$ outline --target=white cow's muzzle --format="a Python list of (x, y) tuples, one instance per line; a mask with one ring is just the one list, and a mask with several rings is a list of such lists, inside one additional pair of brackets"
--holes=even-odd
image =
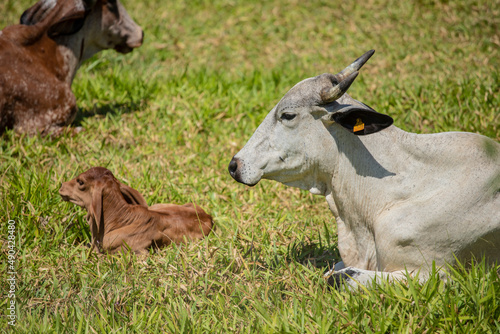
[(247, 167), (244, 161), (235, 156), (232, 159), (228, 167), (228, 171), (232, 178), (239, 182), (249, 186), (253, 186), (257, 184), (261, 179), (263, 175), (263, 171), (260, 169), (253, 170), (253, 169)]

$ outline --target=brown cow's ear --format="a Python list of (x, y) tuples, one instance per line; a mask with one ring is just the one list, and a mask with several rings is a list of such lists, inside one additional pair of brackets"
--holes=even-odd
[(128, 186), (123, 184), (120, 181), (120, 191), (127, 202), (128, 204), (137, 205), (148, 207), (148, 205), (146, 201), (142, 195), (136, 190)]
[(57, 1), (39, 1), (31, 7), (24, 11), (20, 18), (20, 25), (34, 25), (44, 20), (52, 11), (57, 4)]
[(48, 36), (52, 38), (59, 36), (70, 35), (75, 33), (79, 31), (83, 26), (85, 21), (86, 15), (86, 11), (80, 10), (81, 11), (76, 11), (64, 17), (50, 26), (47, 32)]
[(367, 109), (363, 108), (351, 107), (344, 111), (335, 113), (331, 115), (331, 119), (345, 128), (352, 133), (359, 135), (366, 135), (380, 131), (388, 127), (393, 124), (393, 119), (387, 115), (379, 113), (367, 106)]

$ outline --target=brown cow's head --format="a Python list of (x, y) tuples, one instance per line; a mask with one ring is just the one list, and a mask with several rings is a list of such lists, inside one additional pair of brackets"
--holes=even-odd
[(143, 31), (130, 17), (119, 0), (41, 0), (23, 13), (20, 20), (21, 24), (28, 25), (34, 25), (44, 22), (48, 27), (47, 33), (50, 38), (63, 41), (64, 44), (79, 43), (84, 47), (80, 47), (80, 61), (81, 61), (104, 49), (114, 49), (119, 52), (126, 53), (142, 45), (143, 37)]

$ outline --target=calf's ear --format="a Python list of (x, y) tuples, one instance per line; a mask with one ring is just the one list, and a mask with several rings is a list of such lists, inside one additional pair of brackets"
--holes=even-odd
[(393, 124), (393, 120), (390, 116), (376, 112), (365, 104), (366, 108), (353, 106), (344, 111), (334, 113), (330, 116), (332, 120), (341, 125), (349, 131), (357, 135), (366, 135), (380, 131), (388, 127)]
[(94, 245), (99, 249), (102, 245), (104, 234), (104, 228), (103, 205), (103, 192), (104, 184), (98, 182), (93, 189), (92, 196), (92, 200), (91, 207), (89, 211), (91, 229), (92, 233), (92, 237)]
[(120, 181), (120, 191), (127, 202), (128, 204), (137, 205), (148, 207), (148, 205), (146, 201), (142, 195), (136, 190), (128, 186), (123, 184)]
[(85, 21), (87, 11), (82, 10), (78, 10), (71, 13), (65, 16), (50, 26), (47, 32), (48, 36), (52, 38), (59, 36), (69, 35), (73, 34), (77, 32), (82, 28)]

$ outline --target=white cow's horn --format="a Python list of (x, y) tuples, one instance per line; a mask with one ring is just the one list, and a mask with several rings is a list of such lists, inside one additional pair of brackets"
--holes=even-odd
[(338, 84), (328, 90), (321, 92), (321, 97), (323, 102), (327, 103), (332, 102), (336, 100), (342, 96), (348, 89), (358, 74), (359, 69), (367, 62), (370, 57), (374, 54), (375, 50), (370, 50), (357, 59), (350, 65), (340, 72), (334, 75), (334, 77)]
[(324, 103), (327, 103), (332, 102), (336, 100), (342, 96), (349, 88), (359, 73), (358, 71), (355, 71), (348, 76), (342, 81), (333, 87), (329, 89), (326, 89), (320, 93), (321, 97)]
[(340, 78), (339, 82), (344, 80), (345, 78), (351, 74), (356, 71), (359, 71), (363, 65), (367, 62), (370, 57), (374, 54), (375, 50), (370, 50), (357, 59), (351, 64), (343, 70), (334, 76), (336, 76), (339, 80)]

